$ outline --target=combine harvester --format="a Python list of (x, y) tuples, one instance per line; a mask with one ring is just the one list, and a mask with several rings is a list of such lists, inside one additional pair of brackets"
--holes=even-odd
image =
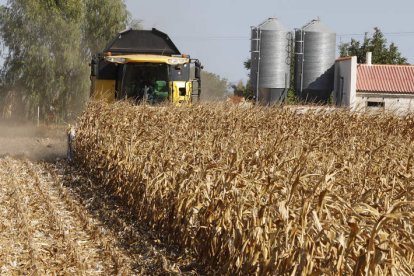
[[(198, 59), (193, 59), (188, 55), (182, 54), (166, 34), (154, 28), (150, 30), (128, 30), (120, 33), (107, 45), (103, 51), (93, 56), (91, 63), (91, 99), (110, 103), (119, 100), (129, 100), (139, 103), (146, 103), (154, 105), (166, 102), (177, 104), (191, 104), (195, 99), (199, 101), (201, 93), (201, 71), (203, 67)], [(68, 159), (73, 160), (73, 141), (75, 137), (75, 130), (72, 126), (68, 135)], [(191, 77), (191, 67), (194, 67), (194, 78)]]
[[(201, 80), (200, 75), (202, 67), (198, 59), (191, 59), (189, 55), (181, 54), (168, 35), (155, 29), (150, 30), (129, 30), (119, 33), (107, 46), (104, 51), (93, 56), (91, 64), (91, 95), (92, 99), (110, 102), (117, 100), (132, 99), (138, 102), (146, 102), (152, 104), (168, 101), (174, 103), (191, 103), (194, 98), (200, 99), (201, 89)], [(194, 79), (190, 78), (190, 68), (193, 63), (195, 70)]]

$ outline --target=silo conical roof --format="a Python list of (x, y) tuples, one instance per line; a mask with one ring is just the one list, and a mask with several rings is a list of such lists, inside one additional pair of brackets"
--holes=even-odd
[(262, 23), (257, 27), (262, 30), (281, 31), (286, 32), (288, 31), (286, 27), (283, 26), (277, 18), (269, 18)]
[(320, 19), (315, 19), (313, 20), (301, 28), (305, 31), (308, 32), (312, 32), (329, 33), (336, 33), (328, 27), (322, 23), (321, 23)]

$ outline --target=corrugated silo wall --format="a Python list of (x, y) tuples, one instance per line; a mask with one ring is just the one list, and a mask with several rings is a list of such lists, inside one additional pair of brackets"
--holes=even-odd
[[(298, 30), (300, 31), (296, 31), (296, 55), (295, 80), (296, 90), (298, 95), (302, 101), (325, 103), (329, 101), (334, 84), (334, 69), (336, 46), (336, 33), (320, 32), (313, 31), (309, 32)], [(299, 52), (303, 46), (303, 55)]]
[(289, 56), (290, 48), (290, 33), (285, 31), (261, 30), (260, 56), (259, 93), (259, 102), (263, 104), (273, 104), (283, 102), (285, 101), (290, 83), (290, 60)]

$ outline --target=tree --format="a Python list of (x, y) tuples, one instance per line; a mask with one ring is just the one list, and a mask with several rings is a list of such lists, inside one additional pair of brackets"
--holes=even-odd
[[(247, 60), (243, 62), (243, 64), (246, 70), (250, 70), (251, 68), (251, 58), (248, 58)], [(250, 74), (249, 75), (250, 77)]]
[(366, 34), (362, 42), (353, 39), (348, 43), (341, 43), (339, 47), (341, 57), (350, 56), (357, 56), (358, 62), (361, 63), (366, 63), (366, 52), (372, 52), (372, 62), (375, 64), (407, 64), (407, 59), (401, 55), (399, 51), (397, 46), (393, 43), (387, 46), (387, 41), (383, 34), (379, 28), (375, 27), (372, 37), (368, 37), (368, 34)]
[(202, 71), (201, 73), (202, 87), (201, 99), (204, 100), (218, 100), (223, 99), (226, 95), (228, 91), (229, 84), (227, 79), (223, 78), (216, 74), (206, 71)]
[(137, 19), (132, 18), (130, 17), (128, 25), (129, 28), (135, 30), (141, 30), (142, 28), (142, 21)]
[(9, 0), (6, 6), (0, 6), (0, 35), (8, 54), (3, 65), (2, 74), (5, 81), (4, 85), (23, 103), (26, 117), (32, 117), (36, 114), (38, 106), (44, 119), (56, 118), (65, 119), (69, 113), (80, 111), (87, 98), (89, 83), (89, 69), (88, 64), (92, 54), (102, 49), (109, 39), (126, 27), (128, 16), (123, 0), (68, 0), (64, 1), (50, 0)]
[(254, 95), (253, 94), (253, 90), (251, 85), (250, 78), (249, 78), (246, 83), (245, 85), (241, 79), (237, 84), (233, 84), (231, 87), (233, 90), (233, 94), (236, 96), (240, 96), (246, 98), (244, 99), (252, 100)]
[[(252, 88), (250, 73), (248, 73), (248, 79), (243, 89), (243, 95), (245, 98), (250, 100), (254, 98), (255, 94), (254, 96), (253, 86)], [(251, 67), (251, 58), (247, 58), (243, 63), (245, 69), (249, 71), (250, 71)], [(240, 85), (239, 87), (239, 91), (241, 89)], [(236, 91), (234, 88), (233, 89)]]
[(85, 40), (87, 47), (91, 54), (101, 51), (104, 46), (113, 38), (115, 34), (125, 29), (130, 16), (126, 8), (124, 1), (120, 0), (87, 0), (85, 3), (86, 15), (85, 13), (86, 19), (84, 24), (85, 32)]

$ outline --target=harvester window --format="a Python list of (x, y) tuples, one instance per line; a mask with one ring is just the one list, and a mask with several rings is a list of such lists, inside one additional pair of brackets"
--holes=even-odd
[(124, 65), (123, 75), (121, 80), (122, 84), (122, 94), (128, 98), (133, 99), (136, 101), (148, 101), (152, 103), (160, 102), (168, 99), (168, 95), (169, 93), (167, 84), (168, 82), (168, 76), (167, 65), (163, 64), (143, 63), (132, 63)]

